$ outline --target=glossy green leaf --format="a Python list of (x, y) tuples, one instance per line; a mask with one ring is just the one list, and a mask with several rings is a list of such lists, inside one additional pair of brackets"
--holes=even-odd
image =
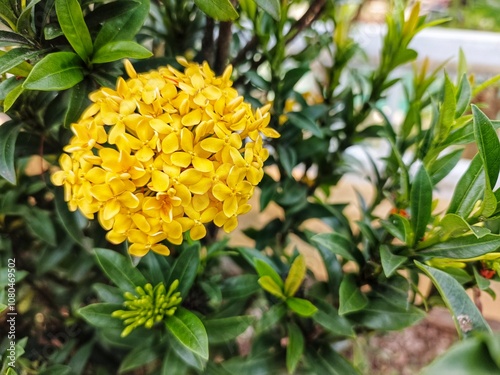
[(257, 4), (277, 21), (279, 21), (281, 17), (281, 5), (279, 1), (280, 0), (254, 0)]
[(188, 373), (188, 367), (186, 363), (178, 357), (172, 347), (168, 347), (166, 352), (162, 359), (162, 364), (161, 368), (160, 375), (183, 374)]
[(36, 207), (31, 207), (24, 216), (24, 218), (28, 227), (33, 234), (50, 245), (55, 246), (57, 244), (55, 227), (53, 222), (49, 211), (40, 209)]
[(284, 293), (287, 297), (291, 297), (295, 295), (305, 277), (307, 268), (306, 269), (305, 257), (301, 254), (296, 257), (291, 267), (288, 275), (285, 281), (284, 288)]
[(93, 91), (93, 85), (90, 79), (84, 79), (79, 83), (63, 93), (63, 96), (62, 100), (66, 103), (66, 109), (64, 117), (64, 126), (68, 127), (79, 119), (84, 110), (88, 107), (90, 103), (90, 99), (88, 97), (90, 92)]
[(380, 248), (380, 253), (382, 266), (384, 273), (388, 278), (394, 274), (398, 270), (400, 266), (406, 262), (408, 258), (404, 256), (397, 255), (392, 253), (386, 245), (382, 245)]
[(267, 262), (261, 259), (255, 259), (254, 261), (254, 265), (257, 272), (260, 277), (267, 276), (268, 276), (278, 285), (281, 290), (284, 286), (283, 281), (281, 277), (271, 265)]
[(266, 291), (271, 294), (281, 299), (285, 299), (286, 298), (284, 294), (283, 295), (283, 290), (274, 280), (274, 279), (269, 276), (266, 275), (259, 278), (258, 281), (259, 285)]
[(469, 336), (474, 332), (491, 332), (491, 328), (487, 324), (482, 315), (465, 291), (463, 287), (453, 277), (442, 271), (425, 265), (415, 260), (415, 263), (432, 281), (434, 285), (438, 290), (446, 305), (450, 310), (454, 317), (455, 325), (460, 336)]
[(375, 330), (400, 330), (410, 326), (425, 318), (425, 312), (414, 306), (409, 304), (407, 307), (388, 303), (387, 299), (375, 298), (369, 300), (369, 302), (360, 312), (353, 314), (351, 318), (359, 324)]
[(283, 167), (289, 177), (292, 177), (292, 173), (297, 163), (297, 154), (295, 148), (287, 147), (282, 145), (278, 145), (277, 149), (280, 163)]
[(96, 283), (92, 285), (92, 289), (98, 294), (99, 299), (107, 303), (118, 304), (123, 304), (124, 300), (123, 292), (118, 288), (110, 285), (100, 283)]
[(257, 321), (256, 328), (257, 333), (264, 332), (279, 322), (285, 315), (287, 311), (286, 306), (282, 303), (278, 303), (280, 304), (273, 305), (269, 310), (265, 311), (261, 318)]
[(80, 4), (78, 0), (55, 0), (55, 7), (58, 20), (64, 34), (70, 44), (81, 59), (87, 63), (92, 55), (93, 49), (92, 40), (89, 31), (85, 22)]
[(443, 156), (432, 163), (429, 170), (429, 174), (431, 178), (433, 186), (435, 185), (448, 175), (460, 160), (464, 149), (457, 149)]
[(474, 132), (475, 138), (484, 167), (486, 180), (486, 186), (482, 214), (487, 217), (495, 212), (497, 203), (492, 191), (493, 188), (496, 184), (500, 171), (500, 141), (496, 132), (491, 122), (484, 113), (479, 110), (477, 106), (473, 105), (472, 107)]
[(16, 30), (19, 34), (26, 35), (33, 35), (35, 31), (33, 26), (34, 22), (33, 23), (34, 7), (42, 0), (31, 0), (27, 5), (22, 7), (22, 11), (17, 20), (16, 25)]
[(159, 353), (152, 346), (150, 342), (146, 342), (146, 344), (141, 343), (130, 351), (123, 359), (118, 370), (119, 374), (131, 371), (137, 369), (150, 363), (156, 360), (160, 357)]
[(232, 277), (226, 278), (221, 287), (223, 297), (227, 299), (242, 299), (247, 298), (259, 291), (261, 289), (257, 281), (259, 276), (249, 274), (245, 274)]
[(395, 214), (390, 216), (389, 220), (382, 220), (381, 223), (384, 228), (392, 235), (404, 243), (409, 244), (413, 243), (414, 239), (414, 233), (411, 227), (410, 221), (407, 218), (400, 215)]
[(137, 43), (130, 41), (115, 41), (103, 45), (102, 47), (95, 52), (92, 58), (92, 63), (100, 64), (115, 61), (126, 58), (142, 59), (147, 58), (152, 56), (152, 54), (149, 50)]
[(95, 251), (98, 263), (101, 268), (114, 284), (124, 291), (135, 293), (135, 286), (144, 286), (147, 282), (143, 275), (134, 267), (129, 259), (115, 251), (97, 248)]
[(492, 232), (487, 228), (483, 227), (471, 226), (466, 220), (459, 216), (455, 214), (446, 214), (439, 223), (439, 225), (441, 228), (440, 237), (441, 241), (445, 240), (449, 237), (458, 237), (467, 233), (472, 232), (478, 239)]
[(131, 9), (124, 13), (105, 22), (98, 34), (94, 42), (94, 49), (98, 50), (106, 44), (117, 41), (130, 40), (132, 41), (143, 25), (149, 13), (150, 4), (150, 0), (138, 0), (139, 5), (135, 8)]
[(21, 126), (17, 123), (13, 121), (9, 121), (0, 125), (0, 176), (12, 184), (16, 185), (15, 158), (15, 148), (16, 142)]
[(358, 249), (353, 248), (352, 242), (347, 238), (337, 233), (323, 233), (310, 237), (312, 241), (317, 244), (323, 246), (331, 251), (347, 260), (355, 261), (359, 264), (362, 259), (362, 255), (360, 254)]
[[(500, 373), (500, 365), (494, 362), (500, 358), (500, 352), (492, 353), (488, 349), (484, 335), (480, 335), (469, 338), (453, 345), (450, 349), (440, 356), (429, 365), (422, 370), (421, 375), (449, 374), (458, 375), (481, 375), (487, 375)], [(493, 337), (488, 335), (487, 337)]]
[(207, 333), (209, 343), (213, 344), (225, 342), (233, 340), (242, 333), (252, 324), (255, 319), (253, 316), (234, 316), (232, 317), (206, 320), (204, 323)]
[(478, 153), (472, 160), (468, 168), (462, 177), (461, 177), (456, 186), (450, 203), (448, 208), (447, 213), (453, 213), (465, 218), (467, 218), (471, 213), (477, 201), (482, 199), (484, 193), (485, 185), (484, 170), (481, 158)]
[(466, 74), (464, 73), (461, 78), (458, 89), (456, 95), (456, 105), (455, 118), (462, 116), (467, 109), (469, 105), (472, 98), (472, 89)]
[(312, 316), (316, 313), (318, 309), (309, 301), (305, 299), (292, 297), (286, 299), (286, 303), (289, 308), (293, 311), (299, 315), (303, 317), (308, 317)]
[(195, 0), (195, 3), (204, 13), (213, 18), (222, 21), (228, 21), (236, 19), (238, 16), (238, 14), (232, 5), (230, 0)]
[(304, 115), (300, 112), (290, 112), (286, 114), (286, 115), (291, 124), (305, 131), (309, 132), (315, 136), (323, 139), (324, 135), (321, 129), (317, 123)]
[(339, 316), (338, 311), (332, 306), (327, 303), (328, 302), (317, 300), (314, 304), (318, 307), (318, 311), (312, 316), (313, 320), (331, 333), (338, 336), (345, 336), (355, 338), (355, 333), (351, 323), (347, 319), (343, 317)]
[(26, 61), (33, 58), (38, 56), (45, 51), (36, 51), (26, 48), (22, 47), (20, 48), (15, 48), (8, 51), (0, 54), (0, 75), (9, 72), (14, 74), (18, 73), (12, 69), (19, 66), (22, 69), (29, 71), (31, 67)]
[(58, 217), (60, 223), (66, 231), (66, 232), (77, 244), (83, 245), (83, 232), (79, 225), (78, 218), (79, 212), (70, 212), (67, 203), (64, 199), (64, 193), (62, 188), (55, 189), (55, 196), (54, 200), (55, 204), (55, 210)]
[(9, 92), (5, 98), (3, 105), (3, 111), (8, 112), (9, 110), (14, 104), (24, 91), (24, 89), (22, 85), (18, 85)]
[(98, 328), (118, 328), (123, 329), (124, 327), (123, 320), (116, 318), (112, 317), (111, 315), (114, 311), (119, 310), (123, 310), (123, 304), (107, 303), (98, 303), (83, 307), (78, 310), (78, 314), (89, 323), (94, 326)]
[(65, 90), (77, 84), (83, 80), (84, 76), (82, 61), (74, 52), (55, 52), (46, 56), (33, 67), (24, 84), (23, 87), (30, 90), (53, 91)]
[(176, 260), (172, 268), (168, 282), (168, 286), (175, 280), (179, 280), (179, 286), (177, 290), (180, 292), (182, 297), (185, 298), (194, 282), (200, 262), (199, 246), (192, 246), (182, 250), (181, 254)]
[(286, 364), (288, 373), (292, 374), (296, 372), (295, 371), (302, 357), (304, 350), (304, 337), (300, 328), (296, 324), (292, 322), (287, 324), (288, 341), (287, 345), (286, 356)]
[(364, 308), (367, 304), (368, 300), (365, 294), (361, 292), (356, 283), (355, 277), (352, 275), (346, 274), (343, 279), (340, 285), (339, 296), (339, 310), (338, 312), (340, 316), (358, 311)]
[(417, 173), (413, 182), (410, 195), (411, 195), (411, 220), (410, 220), (415, 237), (413, 241), (419, 241), (424, 236), (426, 229), (431, 217), (432, 205), (432, 182), (424, 166), (422, 165)]
[(485, 235), (480, 238), (473, 234), (459, 237), (451, 238), (447, 241), (430, 246), (418, 252), (418, 254), (427, 256), (448, 258), (457, 259), (463, 259), (472, 258), (496, 251), (500, 248), (500, 236), (492, 234)]
[(454, 124), (456, 108), (455, 88), (453, 84), (449, 78), (447, 74), (445, 76), (443, 102), (440, 107), (439, 116), (437, 127), (437, 137), (439, 142), (446, 139), (450, 131)]
[(16, 20), (17, 18), (12, 9), (11, 4), (8, 4), (7, 1), (0, 1), (0, 20), (3, 20), (7, 26), (8, 25), (12, 30), (16, 29), (15, 23), (16, 25)]
[(164, 321), (167, 328), (176, 340), (183, 346), (195, 354), (206, 360), (208, 359), (209, 352), (208, 351), (208, 338), (207, 333), (203, 324), (199, 318), (188, 310), (181, 307), (179, 307), (174, 315), (169, 317)]
[(475, 278), (476, 283), (480, 290), (487, 290), (490, 286), (490, 280), (487, 279), (481, 276), (477, 270), (476, 267), (473, 267), (474, 278)]

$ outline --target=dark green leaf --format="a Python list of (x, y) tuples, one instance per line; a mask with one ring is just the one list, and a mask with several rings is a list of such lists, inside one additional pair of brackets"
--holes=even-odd
[(285, 315), (287, 310), (283, 302), (278, 304), (274, 305), (262, 315), (262, 317), (257, 321), (256, 328), (256, 332), (263, 332), (267, 330), (271, 327), (279, 322)]
[(9, 121), (0, 125), (0, 175), (12, 184), (16, 185), (16, 177), (14, 160), (15, 158), (15, 146), (18, 134), (21, 128), (20, 124), (13, 121)]
[(477, 201), (483, 198), (485, 185), (484, 172), (482, 161), (480, 156), (478, 153), (473, 159), (470, 164), (464, 175), (461, 177), (456, 186), (450, 203), (447, 212), (456, 214), (466, 219), (471, 213)]
[(37, 56), (41, 54), (46, 51), (34, 51), (30, 49), (26, 48), (15, 48), (5, 53), (0, 56), (0, 74), (5, 74), (3, 73), (9, 72), (14, 68), (21, 64), (25, 63), (27, 59), (28, 60)]
[(232, 277), (225, 279), (225, 280), (221, 287), (221, 290), (224, 298), (229, 299), (242, 299), (247, 298), (260, 290), (260, 287), (257, 281), (259, 276), (255, 275), (246, 274)]
[(292, 177), (292, 172), (295, 167), (297, 163), (297, 154), (294, 148), (281, 145), (278, 145), (277, 152), (278, 150), (279, 160), (284, 169), (289, 177)]
[(450, 172), (456, 165), (461, 158), (464, 149), (457, 149), (436, 160), (431, 166), (429, 170), (429, 173), (432, 180), (432, 184), (435, 185), (450, 173)]
[(149, 13), (150, 4), (150, 0), (138, 0), (139, 5), (136, 7), (124, 13), (105, 22), (98, 34), (94, 42), (94, 49), (98, 50), (106, 44), (116, 41), (127, 40), (132, 40), (142, 27)]
[(347, 238), (337, 233), (323, 233), (313, 236), (311, 239), (313, 242), (328, 249), (335, 254), (342, 256), (344, 259), (353, 261), (359, 263), (363, 263), (362, 256), (358, 249), (354, 248), (351, 241)]
[(388, 220), (382, 220), (381, 223), (384, 228), (392, 235), (404, 243), (409, 244), (413, 243), (414, 239), (414, 233), (412, 229), (409, 221), (407, 218), (397, 214), (392, 214)]
[(426, 231), (426, 228), (430, 220), (432, 208), (432, 183), (426, 170), (423, 165), (422, 165), (416, 175), (411, 188), (411, 221), (410, 219), (415, 236), (414, 238), (415, 242), (419, 241), (424, 235)]
[(226, 342), (234, 339), (245, 331), (254, 321), (255, 317), (251, 316), (234, 316), (232, 317), (206, 320), (204, 323), (207, 333), (209, 343), (213, 344), (218, 343)]
[(207, 333), (203, 324), (199, 318), (189, 311), (179, 306), (174, 315), (169, 317), (164, 321), (167, 328), (173, 336), (180, 344), (188, 349), (195, 354), (206, 360), (208, 359), (208, 340)]
[(313, 316), (313, 320), (319, 324), (331, 333), (335, 335), (342, 336), (355, 337), (355, 333), (351, 324), (346, 318), (339, 316), (338, 311), (333, 307), (324, 301), (316, 300), (314, 305), (318, 307), (318, 311)]
[(398, 270), (400, 266), (406, 262), (407, 257), (398, 255), (391, 253), (387, 245), (381, 245), (380, 248), (380, 253), (382, 266), (384, 273), (388, 278), (394, 274)]
[(122, 373), (136, 369), (156, 360), (160, 357), (154, 347), (148, 341), (146, 346), (145, 344), (139, 345), (130, 351), (123, 359), (118, 370), (118, 373)]
[(286, 303), (289, 308), (293, 311), (299, 315), (303, 317), (309, 317), (315, 314), (318, 309), (309, 301), (305, 299), (292, 297), (286, 299)]
[(84, 110), (87, 108), (90, 103), (90, 99), (88, 97), (89, 93), (92, 91), (93, 85), (90, 79), (85, 79), (79, 83), (63, 93), (63, 100), (66, 104), (66, 109), (64, 117), (64, 126), (68, 127), (79, 119)]
[(464, 73), (461, 78), (456, 96), (456, 107), (455, 118), (462, 116), (467, 109), (470, 103), (472, 96), (472, 92), (470, 84), (466, 74)]
[(453, 84), (447, 75), (445, 75), (443, 102), (441, 105), (439, 113), (439, 118), (437, 126), (437, 138), (438, 142), (442, 141), (447, 138), (450, 131), (454, 124), (456, 107), (455, 88)]
[[(292, 69), (286, 72), (285, 76), (283, 77), (281, 91), (286, 96), (293, 88), (297, 83), (310, 69), (308, 66), (302, 66), (297, 68)], [(270, 1), (268, 0), (260, 1), (262, 0), (256, 0), (257, 2), (261, 1), (262, 2), (267, 2), (269, 3), (275, 1), (278, 6), (279, 7), (279, 1), (277, 0)]]
[(490, 281), (487, 279), (481, 276), (477, 270), (476, 267), (473, 267), (473, 271), (477, 286), (478, 286), (480, 290), (486, 290), (488, 289), (490, 285)]
[(478, 332), (482, 331), (491, 333), (491, 329), (486, 322), (474, 303), (469, 297), (462, 286), (453, 277), (442, 271), (425, 265), (415, 260), (415, 263), (432, 281), (434, 285), (438, 290), (446, 305), (453, 314), (456, 327), (459, 335), (469, 336), (474, 332)]
[[(57, 364), (46, 368), (38, 373), (38, 375), (71, 375), (73, 374), (72, 369), (68, 366), (60, 364)], [(13, 370), (13, 375), (17, 374)]]
[(188, 372), (188, 368), (185, 362), (180, 359), (173, 349), (169, 347), (161, 361), (163, 362), (160, 374), (161, 375), (184, 374)]
[(89, 341), (78, 349), (72, 356), (70, 361), (69, 361), (68, 365), (74, 373), (79, 374), (83, 373), (92, 352), (94, 348), (95, 343), (93, 341)]
[(236, 19), (238, 16), (238, 14), (232, 5), (230, 0), (195, 0), (196, 5), (206, 14), (211, 17), (218, 20), (223, 21), (228, 21)]
[(97, 260), (100, 267), (114, 284), (124, 291), (135, 293), (135, 286), (144, 286), (147, 282), (143, 275), (134, 267), (129, 259), (115, 251), (104, 249), (95, 249)]
[(126, 58), (142, 59), (153, 56), (151, 52), (142, 46), (137, 43), (130, 41), (115, 41), (103, 45), (102, 47), (95, 52), (92, 58), (92, 62), (97, 64), (106, 63)]
[(287, 369), (290, 374), (294, 373), (302, 357), (304, 350), (304, 337), (299, 327), (294, 323), (287, 324), (288, 340), (286, 355), (286, 363)]
[(8, 46), (21, 45), (31, 45), (31, 42), (20, 34), (8, 31), (2, 30), (0, 30), (0, 43), (4, 44)]
[(500, 235), (489, 234), (478, 238), (475, 234), (468, 235), (459, 237), (451, 238), (445, 242), (439, 243), (431, 246), (423, 250), (419, 251), (419, 254), (427, 256), (448, 258), (457, 259), (463, 259), (472, 258), (496, 251), (500, 248)]
[(84, 76), (82, 64), (82, 60), (74, 52), (58, 52), (49, 54), (35, 65), (24, 83), (23, 87), (30, 90), (51, 91), (65, 90), (77, 84), (83, 80)]
[(312, 370), (311, 374), (343, 375), (358, 375), (360, 374), (356, 368), (354, 368), (353, 364), (346, 359), (329, 346), (324, 346), (317, 350), (309, 349), (306, 353), (308, 367)]
[(15, 29), (16, 20), (17, 18), (12, 9), (11, 5), (6, 3), (8, 2), (6, 1), (0, 1), (0, 21), (2, 21), (13, 30)]
[(92, 285), (92, 289), (98, 294), (99, 299), (107, 303), (120, 304), (124, 303), (124, 299), (123, 292), (118, 288), (113, 286), (100, 283), (96, 283)]
[(198, 246), (192, 246), (183, 249), (180, 255), (176, 260), (172, 268), (170, 276), (168, 280), (168, 286), (175, 280), (179, 280), (179, 286), (177, 290), (180, 292), (182, 297), (185, 298), (192, 286), (196, 276), (200, 262), (199, 250)]
[(364, 308), (368, 304), (368, 300), (365, 294), (361, 292), (356, 283), (354, 275), (345, 274), (343, 279), (340, 285), (339, 296), (339, 310), (338, 312), (340, 316), (358, 311)]
[(79, 225), (77, 216), (79, 212), (70, 212), (67, 204), (64, 199), (64, 193), (62, 188), (55, 190), (55, 210), (59, 219), (60, 223), (66, 231), (69, 236), (78, 244), (83, 245), (83, 232)]
[(92, 40), (89, 31), (85, 22), (80, 4), (78, 0), (55, 0), (55, 7), (59, 23), (64, 34), (70, 44), (83, 61), (88, 62), (92, 55), (93, 49)]
[(115, 17), (118, 17), (125, 13), (135, 10), (140, 4), (140, 3), (134, 0), (121, 0), (107, 3), (101, 4), (100, 3), (98, 7), (96, 6), (93, 11), (85, 15), (85, 20), (88, 28), (91, 30), (95, 28), (99, 28), (101, 24), (103, 24)]
[(16, 31), (21, 34), (26, 35), (30, 35), (35, 31), (32, 25), (34, 24), (32, 17), (34, 13), (33, 8), (42, 0), (31, 0), (26, 7), (24, 6), (16, 24)]
[(51, 245), (55, 247), (57, 243), (56, 238), (56, 234), (53, 222), (49, 211), (43, 210), (36, 207), (31, 207), (24, 216), (24, 218), (28, 227), (34, 235)]
[(109, 303), (98, 303), (83, 307), (78, 310), (78, 314), (89, 323), (94, 326), (100, 328), (118, 328), (123, 329), (124, 327), (123, 321), (120, 319), (112, 317), (111, 314), (115, 311), (123, 309), (123, 305), (119, 304)]
[(323, 139), (324, 135), (321, 129), (317, 123), (304, 115), (300, 112), (288, 112), (287, 116), (290, 122), (295, 126), (305, 131), (311, 132), (315, 136)]
[(256, 3), (277, 21), (279, 21), (281, 17), (281, 5), (279, 1), (280, 0), (254, 0)]
[(24, 91), (24, 89), (22, 85), (18, 85), (9, 92), (5, 98), (5, 100), (3, 104), (5, 113), (6, 112), (10, 111), (9, 110)]

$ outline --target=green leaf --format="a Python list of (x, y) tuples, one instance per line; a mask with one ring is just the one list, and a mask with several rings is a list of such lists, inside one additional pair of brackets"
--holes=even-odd
[(464, 73), (461, 78), (456, 96), (456, 105), (455, 118), (462, 116), (467, 109), (469, 105), (472, 98), (472, 92), (470, 84), (466, 74)]
[(24, 83), (23, 87), (30, 90), (53, 91), (65, 90), (75, 85), (83, 80), (84, 76), (82, 64), (82, 60), (74, 52), (56, 52), (46, 56), (34, 66)]
[(131, 9), (124, 13), (105, 22), (98, 34), (94, 42), (94, 49), (98, 50), (106, 44), (117, 41), (132, 40), (142, 27), (149, 13), (150, 4), (150, 0), (138, 0), (139, 5), (135, 8)]
[(291, 147), (287, 147), (283, 145), (278, 145), (277, 149), (280, 163), (283, 167), (289, 177), (292, 177), (292, 173), (297, 163), (297, 153), (295, 149)]
[(128, 353), (122, 361), (118, 370), (118, 373), (122, 373), (130, 371), (138, 368), (143, 366), (156, 360), (160, 357), (154, 346), (150, 342), (146, 342), (146, 344), (138, 345)]
[(334, 307), (330, 305), (325, 301), (317, 300), (314, 305), (318, 307), (318, 311), (312, 316), (313, 320), (319, 324), (331, 333), (338, 336), (345, 336), (353, 338), (355, 337), (355, 333), (351, 324), (346, 318), (339, 316), (338, 311)]
[(299, 315), (303, 317), (309, 317), (315, 314), (318, 309), (309, 301), (305, 299), (292, 297), (286, 299), (286, 303), (289, 308), (293, 311)]
[(95, 52), (92, 58), (92, 62), (97, 64), (106, 63), (126, 58), (142, 59), (150, 57), (153, 55), (149, 50), (137, 43), (130, 41), (114, 41), (104, 45)]
[(261, 318), (257, 321), (256, 326), (256, 332), (260, 333), (265, 331), (279, 322), (285, 315), (287, 311), (286, 306), (282, 303), (278, 303), (280, 304), (273, 305), (269, 310), (265, 311)]
[(340, 316), (354, 312), (362, 309), (368, 304), (368, 300), (365, 294), (361, 292), (356, 284), (355, 277), (349, 274), (345, 274), (343, 279), (340, 285), (339, 294), (339, 310), (338, 312)]
[(64, 193), (62, 188), (55, 190), (55, 196), (54, 200), (55, 204), (55, 210), (58, 217), (60, 223), (66, 231), (66, 232), (77, 244), (83, 245), (83, 232), (79, 225), (78, 218), (79, 212), (70, 212), (67, 203), (64, 199)]
[(375, 298), (370, 300), (368, 304), (359, 312), (350, 317), (359, 324), (375, 330), (400, 330), (416, 323), (426, 316), (425, 312), (410, 304), (407, 305), (407, 308), (389, 303), (386, 299), (379, 298)]
[(254, 259), (254, 266), (259, 276), (261, 277), (265, 276), (269, 276), (279, 287), (279, 289), (283, 289), (284, 285), (281, 277), (280, 276), (272, 266), (267, 262), (261, 259)]
[(98, 304), (93, 304), (83, 307), (78, 310), (78, 314), (89, 323), (94, 326), (98, 328), (118, 328), (123, 329), (124, 325), (122, 320), (111, 316), (114, 311), (123, 309), (123, 304), (105, 303), (96, 303)]
[(83, 61), (88, 62), (92, 55), (93, 49), (92, 40), (89, 31), (85, 22), (80, 4), (78, 0), (55, 0), (55, 6), (57, 17), (63, 33), (74, 50)]
[(480, 290), (487, 290), (490, 286), (490, 280), (487, 279), (481, 276), (477, 270), (476, 267), (473, 267), (473, 271), (477, 286), (478, 286)]
[(295, 371), (302, 357), (304, 350), (304, 338), (301, 330), (296, 324), (292, 322), (287, 324), (288, 340), (287, 348), (286, 353), (286, 364), (288, 373), (293, 374)]
[(204, 13), (213, 18), (222, 21), (228, 21), (236, 19), (238, 16), (238, 14), (232, 5), (230, 0), (195, 0), (195, 3)]
[(10, 111), (9, 110), (24, 91), (24, 89), (22, 85), (18, 85), (9, 92), (5, 98), (3, 105), (4, 106), (3, 110), (6, 112)]
[(8, 306), (2, 303), (0, 303), (0, 314), (7, 309)]
[(178, 357), (172, 347), (168, 347), (166, 352), (162, 360), (163, 363), (161, 369), (160, 375), (184, 374), (188, 373), (188, 368), (187, 364)]
[(479, 238), (474, 234), (452, 238), (444, 242), (436, 244), (418, 252), (418, 254), (427, 256), (457, 259), (465, 259), (477, 257), (492, 252), (497, 251), (500, 247), (500, 235), (489, 234)]
[(199, 318), (189, 311), (179, 306), (174, 315), (169, 317), (164, 321), (167, 328), (176, 340), (180, 344), (205, 360), (207, 360), (209, 355), (208, 348), (208, 340), (207, 333), (203, 324)]
[(447, 138), (450, 131), (454, 124), (455, 118), (456, 107), (455, 88), (453, 84), (446, 73), (445, 75), (443, 102), (441, 105), (439, 113), (439, 119), (437, 125), (437, 140), (438, 142), (442, 141)]
[(281, 287), (269, 276), (265, 275), (267, 276), (263, 276), (258, 279), (258, 283), (264, 290), (277, 297), (281, 299), (285, 299), (286, 298)]
[(385, 275), (388, 278), (394, 274), (398, 270), (401, 265), (405, 263), (408, 258), (404, 256), (397, 255), (392, 253), (386, 245), (382, 245), (380, 248), (380, 252), (382, 267)]
[(90, 79), (84, 79), (79, 83), (63, 93), (63, 102), (66, 103), (66, 109), (64, 117), (64, 126), (68, 127), (79, 119), (84, 110), (87, 108), (90, 103), (89, 94), (92, 91), (93, 85)]
[(384, 228), (392, 235), (404, 243), (409, 244), (413, 243), (414, 239), (414, 233), (411, 227), (410, 221), (407, 218), (397, 214), (389, 216), (391, 217), (387, 220), (382, 220), (381, 223)]
[(450, 173), (450, 172), (456, 165), (461, 158), (464, 149), (457, 149), (447, 154), (433, 162), (430, 167), (429, 172), (433, 185), (435, 185)]
[(497, 203), (492, 192), (492, 190), (496, 184), (500, 170), (500, 142), (497, 134), (491, 122), (484, 113), (479, 110), (477, 106), (472, 105), (474, 133), (475, 138), (484, 167), (486, 180), (486, 188), (482, 214), (487, 217), (495, 212)]
[(472, 232), (478, 239), (492, 232), (488, 229), (483, 227), (475, 227), (470, 225), (466, 220), (459, 216), (455, 214), (446, 214), (439, 223), (441, 230), (439, 234), (442, 243), (449, 237), (458, 237), (470, 232)]
[(315, 136), (323, 139), (324, 135), (321, 129), (317, 123), (304, 115), (300, 112), (290, 112), (286, 114), (291, 124), (303, 130), (310, 132)]
[(480, 156), (478, 153), (472, 160), (467, 170), (457, 183), (450, 203), (448, 208), (447, 213), (453, 213), (465, 218), (467, 218), (471, 213), (477, 201), (483, 198), (485, 184), (485, 180), (483, 176), (484, 171), (482, 161)]
[(221, 290), (224, 298), (229, 299), (245, 299), (259, 291), (260, 289), (258, 282), (257, 283), (258, 277), (255, 275), (245, 274), (232, 277), (225, 279), (221, 287)]
[(315, 243), (328, 249), (334, 253), (343, 257), (344, 259), (353, 261), (359, 263), (363, 263), (362, 256), (359, 252), (359, 250), (353, 248), (352, 242), (347, 238), (337, 233), (322, 233), (314, 236), (310, 239)]
[(324, 345), (318, 350), (310, 349), (306, 351), (306, 356), (308, 367), (312, 370), (311, 374), (345, 375), (361, 375), (351, 362), (346, 359), (329, 346)]
[(25, 48), (14, 48), (1, 55), (0, 56), (0, 75), (9, 72), (13, 73), (11, 70), (19, 65), (23, 64), (21, 67), (25, 69), (31, 69), (30, 65), (25, 62), (41, 54), (46, 51), (35, 51), (31, 49)]
[(36, 236), (50, 245), (55, 246), (57, 243), (56, 238), (56, 234), (54, 226), (50, 212), (45, 210), (40, 209), (36, 207), (32, 207), (28, 209), (25, 215), (23, 215), (27, 225), (31, 232)]
[[(38, 375), (69, 375), (73, 374), (72, 369), (68, 366), (60, 364), (57, 364), (46, 368), (38, 373)], [(17, 373), (13, 372), (13, 375)]]
[(232, 317), (206, 320), (204, 323), (207, 332), (209, 344), (215, 344), (233, 340), (242, 333), (252, 324), (255, 319), (253, 316), (234, 316)]
[(259, 6), (275, 19), (276, 21), (280, 21), (281, 15), (281, 6), (279, 0), (254, 0), (257, 5)]
[(412, 228), (415, 234), (414, 241), (417, 242), (424, 236), (426, 229), (431, 217), (432, 205), (432, 183), (428, 174), (423, 165), (422, 165), (416, 175), (411, 190), (411, 220)]
[(16, 185), (16, 178), (14, 158), (15, 156), (15, 146), (17, 138), (21, 128), (20, 124), (13, 121), (9, 121), (0, 125), (0, 176), (2, 177), (12, 184)]
[(39, 3), (42, 0), (31, 0), (27, 6), (22, 6), (22, 11), (17, 21), (16, 26), (16, 30), (19, 34), (26, 35), (32, 35), (35, 30), (33, 26), (34, 24), (32, 17), (34, 13), (33, 9), (35, 5)]
[(500, 373), (500, 365), (494, 361), (500, 358), (500, 353), (491, 353), (488, 348), (485, 342), (489, 338), (495, 336), (488, 336), (480, 335), (469, 338), (454, 345), (442, 355), (435, 360), (428, 366), (423, 369), (421, 375), (449, 374), (458, 375), (465, 375), (478, 374), (487, 375)]
[(177, 290), (181, 293), (182, 298), (186, 297), (194, 282), (200, 262), (199, 247), (197, 246), (192, 246), (183, 249), (180, 255), (176, 260), (172, 268), (168, 281), (168, 285), (172, 284), (175, 280), (179, 280), (179, 286)]
[(120, 304), (124, 303), (124, 299), (123, 292), (118, 288), (113, 286), (100, 283), (96, 283), (92, 285), (92, 289), (98, 294), (99, 299), (107, 303)]
[(301, 254), (296, 257), (291, 267), (288, 275), (285, 281), (284, 288), (284, 293), (287, 297), (291, 297), (295, 295), (301, 284), (306, 274), (306, 270), (307, 270), (304, 256)]
[(455, 325), (460, 336), (469, 336), (474, 332), (478, 332), (482, 331), (491, 333), (491, 329), (486, 322), (474, 303), (469, 297), (460, 283), (451, 276), (444, 272), (434, 268), (425, 265), (415, 260), (415, 264), (430, 278), (434, 285), (438, 290), (446, 305), (454, 316)]
[(124, 291), (128, 291), (135, 294), (135, 286), (144, 286), (147, 282), (143, 275), (134, 267), (129, 259), (115, 251), (98, 248), (94, 250), (100, 267), (114, 284)]

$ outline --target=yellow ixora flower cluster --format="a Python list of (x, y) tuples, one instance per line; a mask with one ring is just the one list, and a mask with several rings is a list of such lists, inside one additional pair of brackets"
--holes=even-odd
[(161, 241), (166, 240), (173, 244), (182, 244), (184, 232), (190, 231), (192, 240), (202, 239), (206, 234), (205, 224), (211, 222), (229, 232), (237, 227), (237, 216), (251, 210), (248, 201), (263, 176), (263, 164), (270, 154), (263, 144), (263, 137), (279, 137), (279, 133), (268, 126), (270, 120), (269, 105), (253, 111), (232, 86), (231, 76), (232, 68), (228, 67), (222, 75), (217, 77), (206, 62), (201, 65), (179, 58), (178, 62), (184, 67), (184, 72), (168, 66), (142, 74), (137, 74), (129, 60), (124, 62), (129, 79), (118, 78), (116, 90), (104, 87), (90, 95), (92, 103), (77, 123), (72, 124), (73, 136), (60, 158), (61, 170), (53, 173), (52, 180), (55, 185), (64, 186), (65, 198), (73, 212), (78, 208), (89, 220), (96, 214), (101, 225), (108, 231), (107, 239), (116, 245), (128, 239), (130, 253), (135, 256), (143, 256), (150, 250), (167, 256), (170, 251)]

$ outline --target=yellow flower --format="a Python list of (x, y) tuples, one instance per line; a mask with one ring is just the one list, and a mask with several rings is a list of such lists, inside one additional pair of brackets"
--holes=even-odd
[(207, 63), (195, 64), (179, 57), (178, 61), (184, 68), (184, 73), (168, 65), (146, 73), (137, 73), (130, 62), (124, 61), (129, 80), (118, 78), (116, 89), (104, 88), (90, 94), (92, 103), (84, 112), (80, 120), (72, 126), (73, 136), (60, 159), (61, 170), (52, 174), (52, 183), (64, 187), (66, 200), (73, 211), (79, 209), (89, 220), (96, 214), (102, 227), (108, 231), (106, 238), (115, 245), (128, 240), (130, 254), (143, 257), (150, 250), (167, 256), (170, 251), (164, 241), (180, 245), (186, 232), (194, 240), (203, 238), (206, 234), (205, 224), (213, 222), (228, 233), (237, 227), (237, 216), (250, 211), (249, 199), (263, 176), (263, 166), (270, 153), (264, 146), (263, 137), (279, 137), (279, 133), (268, 126), (270, 122), (270, 104), (254, 111), (232, 87), (231, 76), (232, 68), (228, 67), (221, 76), (216, 76)]

